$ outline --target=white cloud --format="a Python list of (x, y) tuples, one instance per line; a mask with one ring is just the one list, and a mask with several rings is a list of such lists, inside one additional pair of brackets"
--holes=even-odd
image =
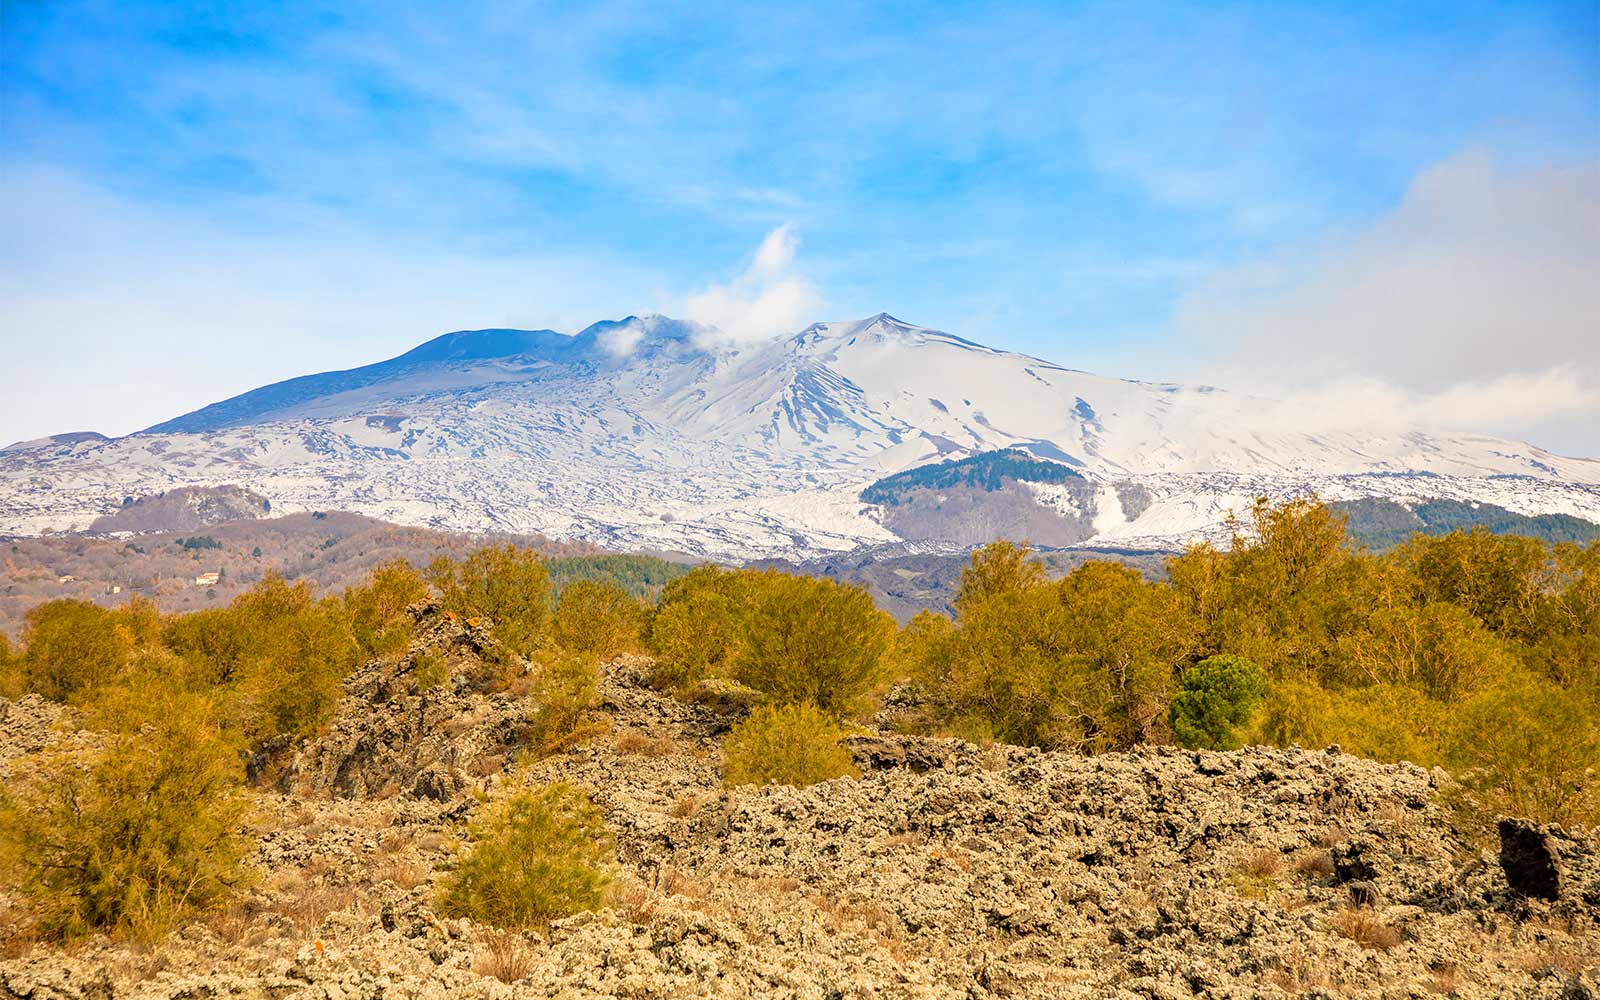
[(1481, 151), (1468, 151), (1421, 173), (1397, 209), (1368, 228), (1310, 246), (1300, 246), (1217, 277), (1184, 299), (1177, 322), (1189, 343), (1212, 353), (1211, 381), (1288, 394), (1301, 416), (1376, 425), (1408, 425), (1528, 436), (1550, 447), (1600, 454), (1600, 165), (1505, 170)]
[(794, 262), (798, 242), (791, 225), (786, 224), (769, 232), (757, 249), (746, 271), (726, 285), (715, 283), (688, 297), (683, 307), (686, 319), (714, 328), (725, 339), (737, 342), (750, 342), (796, 331), (815, 319), (820, 298), (812, 284), (795, 271)]
[(597, 338), (597, 342), (603, 350), (614, 357), (621, 358), (630, 355), (646, 333), (644, 326), (635, 319), (605, 330)]

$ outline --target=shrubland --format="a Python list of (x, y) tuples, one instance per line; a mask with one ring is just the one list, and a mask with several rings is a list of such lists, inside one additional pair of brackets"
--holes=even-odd
[[(653, 606), (627, 585), (579, 576), (557, 592), (544, 558), (510, 545), (434, 562), (423, 572), (391, 560), (337, 598), (269, 572), (225, 607), (171, 615), (140, 599), (110, 609), (67, 598), (32, 607), (15, 648), (0, 633), (0, 695), (35, 694), (73, 707), (88, 730), (60, 742), (0, 798), (0, 870), (45, 937), (67, 938), (103, 929), (145, 938), (224, 900), (243, 880), (244, 755), (281, 752), (325, 728), (359, 663), (408, 656), (417, 692), (481, 691), (523, 699), (528, 753), (559, 753), (595, 732), (600, 660), (639, 649), (653, 654), (652, 682), (685, 696), (755, 706), (723, 742), (725, 782), (807, 784), (855, 773), (841, 736), (894, 685), (901, 724), (922, 732), (1094, 753), (1154, 743), (1223, 750), (1250, 743), (1342, 746), (1347, 752), (1450, 769), (1464, 809), (1567, 823), (1600, 821), (1600, 545), (1554, 544), (1477, 530), (1417, 538), (1379, 555), (1350, 543), (1339, 515), (1311, 499), (1273, 506), (1261, 501), (1235, 523), (1230, 545), (1199, 544), (1169, 560), (1166, 580), (1154, 582), (1119, 564), (1089, 561), (1054, 579), (1024, 546), (1001, 541), (973, 553), (949, 616), (923, 612), (899, 630), (860, 587), (773, 571), (702, 566), (666, 579)], [(441, 897), (450, 910), (509, 927), (533, 926), (596, 903), (605, 881), (605, 835), (593, 803), (572, 788), (521, 791), (482, 812)], [(414, 648), (413, 606), (427, 599), (483, 637), (475, 673), (457, 674), (443, 651)]]
[(1089, 563), (1050, 581), (1023, 548), (1002, 542), (976, 552), (963, 576), (953, 618), (924, 613), (902, 630), (895, 650), (899, 669), (924, 692), (928, 705), (922, 728), (1046, 747), (1099, 750), (1152, 742), (1225, 749), (1246, 742), (1319, 746), (1336, 743), (1352, 753), (1450, 768), (1476, 808), (1562, 822), (1600, 821), (1600, 728), (1592, 723), (1600, 714), (1600, 542), (1583, 547), (1473, 530), (1416, 538), (1380, 556), (1348, 543), (1342, 518), (1313, 499), (1273, 506), (1262, 501), (1235, 523), (1230, 546), (1198, 545), (1169, 560), (1167, 581), (1153, 584), (1109, 563)]
[[(362, 661), (407, 656), (415, 628), (410, 608), (436, 591), (440, 611), (478, 622), (493, 638), (486, 685), (527, 699), (526, 738), (532, 753), (555, 752), (588, 733), (598, 677), (597, 658), (636, 647), (645, 612), (635, 599), (602, 582), (573, 583), (565, 617), (553, 600), (542, 558), (530, 551), (508, 547), (432, 563), (426, 578), (401, 559), (385, 563), (339, 597), (319, 595), (312, 584), (269, 573), (225, 607), (168, 616), (138, 597), (110, 610), (75, 598), (47, 602), (29, 610), (19, 649), (0, 644), (0, 695), (34, 695), (74, 707), (85, 728), (76, 739), (65, 737), (0, 794), (0, 865), (6, 885), (28, 904), (35, 934), (63, 940), (102, 930), (140, 938), (156, 936), (192, 912), (217, 907), (244, 879), (245, 755), (275, 754), (324, 729), (344, 692), (344, 680)], [(451, 666), (440, 650), (422, 649), (413, 668), (419, 693), (451, 681)]]

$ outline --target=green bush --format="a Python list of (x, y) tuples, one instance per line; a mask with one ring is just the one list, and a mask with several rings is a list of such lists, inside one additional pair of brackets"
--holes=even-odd
[(25, 689), (55, 701), (69, 701), (111, 680), (124, 669), (134, 647), (133, 638), (115, 613), (83, 600), (59, 599), (37, 605), (26, 614), (22, 635), (25, 650), (20, 662), (21, 683)]
[(443, 879), (439, 900), (441, 912), (507, 928), (540, 928), (557, 918), (600, 907), (609, 878), (607, 867), (612, 843), (598, 808), (586, 795), (567, 783), (555, 783), (536, 790), (525, 790), (489, 807), (468, 827), (468, 838), (452, 870)]
[(551, 625), (552, 638), (564, 649), (585, 654), (601, 659), (609, 659), (619, 653), (632, 652), (639, 649), (645, 614), (639, 602), (616, 584), (608, 581), (576, 580), (561, 590)]
[(850, 752), (842, 744), (843, 731), (833, 719), (809, 703), (764, 706), (755, 711), (728, 734), (723, 744), (724, 778), (727, 785), (778, 783), (804, 787), (833, 778), (857, 775)]
[(364, 584), (347, 588), (342, 598), (345, 610), (350, 619), (353, 635), (364, 657), (391, 655), (404, 652), (412, 637), (412, 620), (406, 613), (406, 608), (428, 597), (428, 587), (420, 574), (404, 559), (396, 559), (375, 568)]
[(780, 703), (810, 702), (827, 711), (846, 715), (862, 708), (871, 689), (883, 679), (884, 659), (896, 631), (893, 619), (878, 609), (864, 589), (830, 580), (768, 572), (750, 574), (745, 584), (749, 607), (742, 619), (741, 645), (733, 662), (734, 678)]
[(443, 557), (436, 559), (428, 568), (427, 579), (439, 593), (443, 609), (467, 618), (486, 618), (491, 623), (494, 635), (514, 653), (527, 657), (543, 643), (551, 607), (551, 586), (544, 560), (533, 551), (508, 545), (481, 549), (460, 562)]
[(535, 752), (542, 755), (558, 752), (582, 741), (593, 730), (591, 713), (598, 701), (599, 666), (592, 655), (556, 650), (541, 650), (531, 661), (528, 674), (520, 681), (533, 704), (529, 716), (529, 736)]
[(217, 904), (243, 883), (241, 827), (244, 817), (240, 755), (216, 722), (209, 699), (167, 687), (142, 690), (143, 699), (125, 703), (121, 710), (145, 721), (136, 731), (111, 733), (100, 748), (48, 751), (22, 778), (0, 791), (0, 865), (7, 885), (24, 902), (38, 932), (51, 939), (75, 938), (100, 930), (145, 940), (155, 939), (192, 914)]
[(657, 660), (651, 680), (660, 687), (687, 688), (708, 676), (727, 674), (740, 644), (740, 618), (745, 608), (741, 574), (709, 565), (698, 567), (666, 585), (649, 631), (649, 645)]
[(1239, 731), (1247, 724), (1252, 713), (1265, 697), (1265, 676), (1253, 663), (1240, 657), (1221, 655), (1205, 659), (1184, 672), (1169, 711), (1169, 720), (1177, 742), (1184, 747), (1219, 750), (1232, 749), (1239, 747)]
[(17, 659), (9, 637), (4, 631), (0, 631), (0, 697), (13, 698), (19, 697), (25, 690)]

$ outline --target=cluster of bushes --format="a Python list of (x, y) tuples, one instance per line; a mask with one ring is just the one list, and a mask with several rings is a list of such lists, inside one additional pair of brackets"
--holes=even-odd
[[(435, 593), (443, 610), (488, 630), (495, 641), (482, 675), (466, 681), (530, 696), (529, 734), (535, 750), (548, 751), (581, 736), (596, 693), (598, 660), (640, 647), (647, 620), (644, 605), (609, 581), (579, 580), (554, 596), (544, 560), (528, 550), (508, 546), (481, 550), (460, 561), (439, 558), (422, 574), (401, 559), (380, 566), (362, 583), (335, 597), (270, 574), (226, 607), (170, 616), (138, 598), (112, 610), (73, 598), (45, 602), (28, 611), (17, 650), (0, 632), (0, 694), (13, 697), (32, 693), (83, 711), (93, 737), (65, 741), (0, 794), (0, 873), (31, 905), (39, 933), (64, 939), (102, 928), (141, 937), (156, 936), (188, 912), (215, 903), (242, 881), (240, 836), (246, 751), (310, 736), (331, 719), (350, 671), (370, 658), (401, 656), (412, 646), (414, 622), (407, 608)], [(411, 667), (419, 693), (451, 683), (449, 660), (425, 650)]]
[(1154, 584), (1112, 563), (1087, 563), (1059, 580), (1048, 580), (1023, 549), (1001, 542), (975, 554), (961, 581), (954, 617), (920, 614), (902, 633), (895, 652), (902, 672), (920, 684), (931, 706), (925, 726), (977, 738), (1091, 751), (1165, 742), (1225, 749), (1243, 741), (1318, 746), (1334, 743), (1366, 756), (1450, 767), (1483, 809), (1563, 822), (1600, 820), (1600, 628), (1600, 542), (1581, 547), (1476, 530), (1416, 538), (1379, 556), (1349, 544), (1341, 517), (1312, 499), (1273, 506), (1260, 502), (1237, 524), (1229, 548), (1201, 544), (1170, 560), (1168, 581)]
[(774, 570), (728, 570), (705, 565), (667, 585), (649, 631), (659, 683), (687, 692), (714, 678), (748, 687), (765, 705), (732, 731), (724, 745), (725, 778), (730, 784), (778, 782), (802, 786), (853, 773), (848, 752), (841, 745), (841, 721), (870, 708), (874, 694), (891, 679), (887, 671), (896, 631), (893, 619), (878, 609), (864, 589), (827, 579), (788, 575)]
[[(1378, 556), (1349, 543), (1341, 516), (1315, 501), (1257, 505), (1225, 548), (1201, 544), (1170, 560), (1164, 583), (1117, 564), (1090, 561), (1053, 580), (1023, 547), (1001, 542), (977, 551), (963, 574), (952, 617), (924, 612), (900, 630), (860, 587), (769, 570), (673, 569), (652, 606), (616, 582), (577, 574), (554, 587), (549, 562), (509, 545), (432, 563), (424, 573), (396, 560), (336, 598), (270, 575), (225, 608), (168, 616), (139, 599), (112, 610), (77, 600), (50, 601), (29, 611), (17, 649), (0, 634), (0, 694), (36, 693), (86, 712), (96, 738), (63, 747), (0, 796), (0, 871), (34, 907), (41, 931), (65, 938), (103, 927), (148, 936), (232, 891), (241, 879), (242, 749), (309, 736), (331, 717), (347, 673), (367, 658), (403, 655), (413, 642), (410, 606), (425, 597), (493, 638), (479, 677), (453, 677), (446, 657), (423, 653), (410, 666), (418, 692), (457, 683), (529, 695), (531, 741), (546, 752), (583, 738), (595, 699), (598, 662), (623, 651), (653, 652), (655, 682), (686, 697), (748, 701), (756, 707), (724, 740), (727, 783), (805, 785), (854, 773), (843, 736), (891, 684), (909, 681), (924, 708), (912, 727), (975, 739), (1096, 752), (1158, 742), (1224, 750), (1248, 742), (1318, 746), (1336, 742), (1356, 753), (1452, 768), (1478, 808), (1561, 822), (1600, 822), (1600, 541), (1584, 547), (1472, 531), (1417, 538)], [(569, 787), (514, 794), (481, 815), (444, 887), (443, 906), (506, 926), (532, 926), (599, 901), (609, 847), (594, 804)]]

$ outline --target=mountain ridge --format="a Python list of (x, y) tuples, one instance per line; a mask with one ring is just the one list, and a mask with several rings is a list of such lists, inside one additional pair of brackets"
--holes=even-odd
[(271, 499), (276, 510), (347, 509), (392, 521), (473, 530), (533, 532), (610, 547), (667, 549), (731, 559), (801, 556), (938, 535), (859, 497), (868, 484), (904, 469), (1011, 449), (1068, 466), (1084, 479), (1068, 492), (1046, 483), (1021, 484), (1000, 523), (1034, 525), (1058, 516), (1073, 521), (1071, 532), (1045, 534), (1083, 544), (1162, 548), (1218, 533), (1227, 513), (1262, 495), (1279, 498), (1315, 490), (1333, 499), (1435, 499), (1493, 503), (1525, 515), (1564, 514), (1600, 520), (1600, 461), (1561, 457), (1526, 444), (1477, 435), (1390, 431), (1296, 431), (1262, 419), (1263, 401), (1225, 390), (1105, 377), (878, 314), (860, 320), (814, 323), (793, 334), (756, 342), (736, 342), (707, 327), (654, 314), (602, 321), (574, 333), (499, 329), (451, 331), (374, 365), (285, 380), (225, 399), (117, 440), (50, 443), (0, 456), (0, 531), (24, 534), (81, 527), (129, 496), (188, 486), (239, 485)]

